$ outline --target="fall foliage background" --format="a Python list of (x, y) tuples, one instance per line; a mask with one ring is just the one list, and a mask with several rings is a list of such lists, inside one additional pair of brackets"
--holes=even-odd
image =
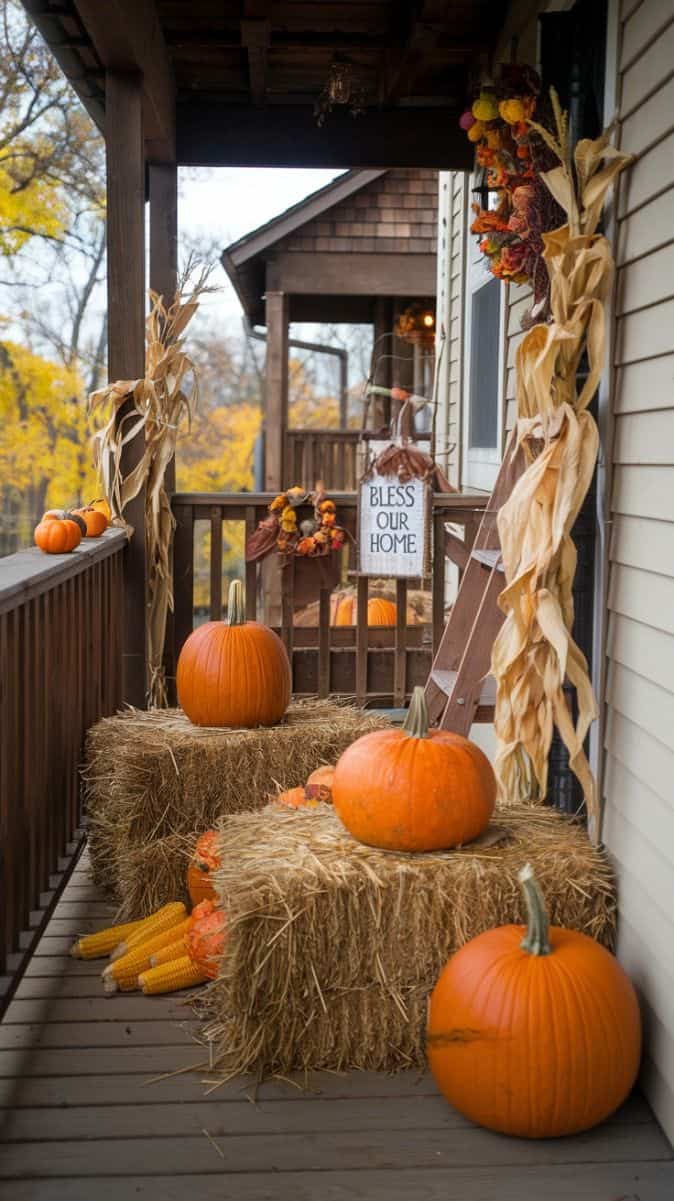
[[(100, 490), (92, 464), (90, 422), (86, 412), (86, 396), (105, 381), (105, 160), (102, 140), (17, 0), (0, 0), (0, 556), (31, 543), (33, 526), (47, 507), (83, 504)], [(265, 347), (241, 334), (231, 334), (201, 315), (190, 332), (190, 350), (199, 370), (199, 403), (192, 429), (181, 438), (177, 459), (178, 490), (235, 491), (253, 489), (255, 450), (261, 430)], [(293, 426), (338, 425), (338, 405), (331, 361), (301, 354), (290, 361), (290, 413)], [(360, 380), (368, 373), (370, 329), (313, 329), (320, 341), (348, 346)], [(223, 570), (227, 577), (236, 571), (242, 556), (243, 530), (225, 530)], [(198, 244), (183, 234), (184, 249), (215, 260), (222, 246)], [(351, 418), (357, 423), (357, 403)]]

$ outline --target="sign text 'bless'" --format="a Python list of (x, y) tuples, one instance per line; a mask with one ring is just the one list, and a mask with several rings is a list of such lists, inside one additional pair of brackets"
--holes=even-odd
[(360, 485), (360, 512), (359, 545), (361, 574), (373, 576), (418, 577), (424, 574), (426, 503), (426, 485), (420, 480), (413, 479), (405, 483), (375, 473)]

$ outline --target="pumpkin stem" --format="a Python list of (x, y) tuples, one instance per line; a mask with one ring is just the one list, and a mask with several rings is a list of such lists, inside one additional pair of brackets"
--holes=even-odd
[(227, 624), (231, 626), (245, 624), (246, 620), (242, 584), (240, 580), (236, 579), (230, 583), (228, 594), (227, 615)]
[(403, 729), (408, 736), (421, 739), (429, 736), (429, 718), (424, 689), (422, 686), (415, 686), (413, 692)]
[(527, 910), (527, 933), (519, 946), (528, 953), (537, 956), (547, 955), (551, 953), (551, 949), (548, 937), (549, 923), (545, 902), (542, 893), (530, 864), (526, 864), (519, 872), (518, 877), (522, 890)]

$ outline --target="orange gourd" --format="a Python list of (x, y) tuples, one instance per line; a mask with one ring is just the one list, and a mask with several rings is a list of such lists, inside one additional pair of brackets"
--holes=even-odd
[(104, 498), (97, 498), (88, 503), (87, 508), (96, 510), (104, 514), (109, 524), (112, 519), (112, 511), (108, 501)]
[(187, 874), (187, 887), (192, 906), (196, 906), (204, 900), (217, 900), (211, 877), (212, 871), (219, 867), (221, 862), (218, 852), (217, 831), (209, 830), (200, 836), (189, 864)]
[(217, 977), (219, 964), (226, 941), (226, 919), (224, 911), (215, 905), (212, 900), (204, 899), (192, 912), (189, 928), (184, 936), (184, 944), (192, 963), (202, 971), (206, 977), (213, 980)]
[(290, 808), (315, 808), (318, 803), (317, 799), (313, 797), (309, 797), (304, 786), (300, 786), (280, 792), (277, 796), (273, 798), (274, 803)]
[(285, 647), (277, 635), (269, 628), (257, 622), (245, 622), (241, 582), (235, 579), (230, 586), (227, 621), (205, 623), (190, 634), (179, 655), (177, 671), (177, 690), (179, 702), (187, 716), (195, 725), (204, 726), (244, 728), (273, 725), (281, 719), (288, 706), (291, 690), (291, 671)]
[(334, 779), (335, 767), (331, 765), (322, 765), (311, 773), (306, 782), (304, 791), (308, 799), (314, 799), (326, 803), (332, 803), (332, 784)]
[(526, 931), (516, 924), (492, 929), (469, 941), (449, 960), (433, 992), (429, 1005), (428, 1050), (429, 1064), (441, 1092), (463, 1115), (494, 1131), (531, 1138), (544, 1138), (579, 1133), (601, 1122), (620, 1106), (633, 1086), (639, 1066), (641, 1043), (639, 1008), (633, 986), (620, 964), (610, 952), (586, 935), (559, 927), (549, 927), (544, 901), (529, 865), (519, 874), (529, 916)]
[(449, 848), (472, 841), (485, 830), (494, 808), (496, 784), (491, 765), (481, 750), (467, 739), (445, 730), (429, 730), (428, 715), (423, 688), (416, 686), (403, 729), (384, 729), (365, 735), (349, 746), (337, 762), (332, 788), (334, 806), (343, 823), (354, 837), (366, 844), (387, 849), (405, 851), (426, 851)]
[[(396, 606), (394, 602), (385, 598), (372, 597), (368, 600), (367, 611), (368, 626), (394, 626), (396, 622)], [(339, 600), (335, 614), (334, 626), (348, 626), (356, 623), (357, 609), (355, 598), (350, 595)]]
[(82, 536), (81, 527), (67, 516), (65, 518), (55, 517), (48, 517), (40, 522), (34, 530), (34, 542), (44, 552), (50, 554), (68, 553), (73, 550), (80, 544)]
[(73, 511), (73, 515), (80, 517), (84, 522), (86, 530), (85, 537), (99, 537), (108, 527), (108, 520), (104, 513), (98, 510), (88, 507), (84, 507)]

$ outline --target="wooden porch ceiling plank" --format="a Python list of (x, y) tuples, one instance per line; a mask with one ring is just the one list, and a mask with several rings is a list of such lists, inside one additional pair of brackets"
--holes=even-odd
[(175, 158), (175, 84), (172, 67), (154, 0), (108, 0), (102, 5), (99, 0), (75, 0), (75, 7), (102, 63), (107, 71), (140, 71), (143, 79), (145, 137), (150, 141), (150, 156), (168, 162)]
[(369, 109), (356, 119), (341, 112), (333, 112), (322, 128), (317, 127), (311, 106), (267, 106), (264, 110), (178, 97), (176, 123), (176, 151), (179, 164), (196, 166), (242, 166), (354, 168), (425, 167), (468, 171), (472, 163), (472, 147), (458, 125), (459, 106), (400, 107), (393, 109)]
[(241, 43), (247, 50), (250, 91), (253, 104), (260, 107), (265, 103), (268, 60), (268, 51), (271, 35), (270, 5), (269, 0), (243, 0), (243, 15), (240, 23)]
[[(411, 1130), (393, 1139), (388, 1129), (332, 1131), (327, 1138), (313, 1132), (266, 1134), (263, 1142), (249, 1136), (218, 1132), (217, 1141), (223, 1155), (218, 1155), (201, 1129), (192, 1136), (125, 1138), (121, 1154), (120, 1140), (110, 1137), (44, 1142), (7, 1143), (3, 1148), (2, 1173), (8, 1178), (24, 1176), (28, 1166), (36, 1176), (134, 1176), (185, 1172), (217, 1175), (221, 1188), (223, 1172), (239, 1177), (251, 1174), (261, 1177), (261, 1163), (269, 1163), (268, 1181), (274, 1180), (277, 1195), (279, 1174), (295, 1172), (319, 1172), (324, 1183), (328, 1172), (358, 1171), (367, 1177), (375, 1169), (465, 1168), (475, 1172), (475, 1165), (523, 1169), (535, 1166), (549, 1168), (575, 1162), (611, 1164), (618, 1150), (622, 1160), (637, 1162), (669, 1159), (672, 1181), (674, 1177), (674, 1162), (663, 1134), (654, 1125), (622, 1126), (619, 1131), (607, 1124), (584, 1135), (580, 1145), (572, 1140), (525, 1140), (496, 1138), (483, 1129), (462, 1126), (453, 1130)], [(413, 1190), (407, 1196), (420, 1196)]]

